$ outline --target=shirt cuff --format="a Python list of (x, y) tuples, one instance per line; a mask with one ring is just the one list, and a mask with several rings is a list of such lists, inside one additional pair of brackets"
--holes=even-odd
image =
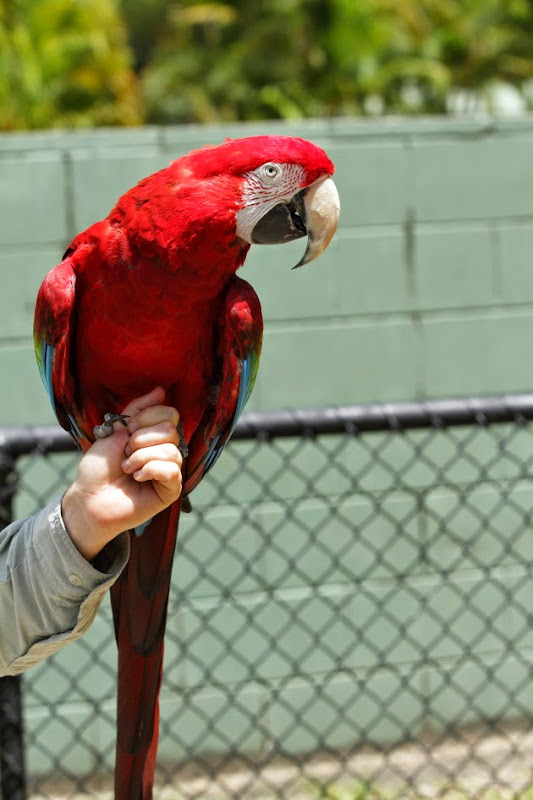
[(102, 572), (93, 564), (85, 559), (78, 550), (69, 535), (62, 518), (60, 502), (56, 502), (45, 509), (47, 524), (43, 525), (37, 522), (34, 533), (34, 548), (56, 589), (67, 598), (82, 599), (97, 588), (103, 585), (108, 588), (123, 570), (129, 557), (129, 537), (127, 533), (122, 533), (109, 543), (106, 549), (106, 571)]

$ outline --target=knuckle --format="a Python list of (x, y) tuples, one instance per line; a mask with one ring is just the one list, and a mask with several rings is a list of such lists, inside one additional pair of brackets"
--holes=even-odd
[(180, 416), (179, 413), (175, 407), (170, 407), (171, 416), (170, 419), (171, 423), (175, 429), (178, 425), (180, 420)]
[(176, 500), (180, 495), (182, 490), (182, 486), (181, 473), (178, 472), (174, 479), (174, 488)]
[(161, 424), (161, 431), (163, 435), (167, 438), (173, 443), (177, 443), (178, 439), (178, 433), (176, 427), (172, 420), (167, 420)]
[(178, 449), (176, 445), (168, 442), (161, 445), (159, 451), (160, 453), (160, 457), (169, 462), (174, 463), (177, 461), (177, 454), (179, 453)]
[(174, 482), (179, 483), (177, 482), (181, 483), (181, 476), (180, 471), (177, 465), (173, 464), (171, 469), (170, 472), (170, 479)]
[(141, 446), (142, 448), (143, 434), (142, 430), (138, 430), (131, 434), (129, 441), (129, 446), (132, 451), (137, 451)]

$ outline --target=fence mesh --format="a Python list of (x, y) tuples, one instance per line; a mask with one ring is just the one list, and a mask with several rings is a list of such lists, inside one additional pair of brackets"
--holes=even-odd
[[(296, 413), (296, 431), (256, 420), (246, 433), (246, 424), (193, 497), (193, 513), (181, 517), (167, 629), (156, 797), (165, 800), (256, 800), (279, 798), (346, 800), (455, 798), (533, 799), (533, 565), (533, 428), (523, 411), (489, 417), (480, 401), (465, 401), (455, 418), (426, 404), (418, 421), (390, 406), (375, 416), (360, 408), (345, 413), (342, 424), (330, 425), (340, 414), (325, 409), (312, 424)], [(111, 798), (114, 743), (115, 649), (110, 612), (106, 605), (86, 637), (23, 676), (24, 737), (28, 798)], [(78, 457), (71, 452), (49, 452), (46, 436), (36, 436), (33, 449), (4, 466), (4, 495), (13, 493), (15, 516), (34, 512), (69, 482)]]

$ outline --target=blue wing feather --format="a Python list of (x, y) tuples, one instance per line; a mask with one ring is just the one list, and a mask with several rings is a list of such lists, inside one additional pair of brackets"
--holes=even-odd
[[(252, 391), (257, 373), (261, 348), (262, 320), (259, 300), (250, 285), (238, 278), (234, 278), (226, 300), (222, 339), (220, 346), (221, 382), (218, 388), (218, 398), (217, 407), (208, 411), (191, 441), (184, 491), (187, 495), (194, 489), (201, 479), (215, 464), (232, 434)], [(236, 393), (233, 412), (228, 418), (226, 398), (221, 394), (225, 389)]]
[(55, 402), (53, 384), (53, 378), (54, 362), (55, 348), (43, 342), (41, 346), (41, 360), (40, 364), (42, 364), (41, 375), (43, 382), (51, 403), (52, 407), (55, 411)]
[(223, 450), (225, 445), (233, 433), (238, 420), (251, 394), (257, 373), (258, 359), (258, 355), (255, 351), (251, 351), (247, 357), (241, 361), (241, 375), (235, 412), (229, 432), (225, 433), (224, 437), (220, 434), (211, 442), (206, 455), (204, 469), (204, 475), (209, 471), (216, 462)]

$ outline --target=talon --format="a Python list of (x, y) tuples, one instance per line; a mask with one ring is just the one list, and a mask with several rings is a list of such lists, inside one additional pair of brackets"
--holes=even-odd
[(104, 416), (104, 422), (100, 425), (98, 425), (93, 428), (93, 433), (96, 439), (106, 438), (112, 434), (114, 429), (114, 422), (120, 422), (125, 426), (127, 425), (126, 421), (129, 417), (129, 415), (118, 414), (114, 413), (106, 413)]
[(184, 439), (184, 434), (181, 422), (178, 422), (177, 429), (179, 436), (179, 440), (178, 449), (184, 459), (189, 455), (188, 447)]

